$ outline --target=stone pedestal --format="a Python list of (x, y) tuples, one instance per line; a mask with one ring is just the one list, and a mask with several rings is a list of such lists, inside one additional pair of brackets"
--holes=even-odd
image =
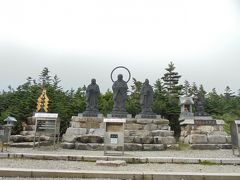
[[(26, 122), (22, 122), (22, 125), (23, 131), (21, 131), (19, 135), (11, 135), (10, 139), (13, 143), (12, 142), (11, 146), (18, 147), (33, 147), (34, 134), (35, 130), (35, 118), (34, 116), (32, 117), (28, 117)], [(51, 137), (42, 135), (40, 138), (41, 144), (44, 144), (48, 145), (50, 143), (46, 142), (49, 141)]]
[(224, 130), (224, 121), (222, 120), (216, 120), (214, 119), (210, 116), (193, 116), (195, 117), (185, 119), (180, 123), (181, 127), (181, 135), (180, 140), (181, 142), (186, 144), (190, 144), (191, 148), (194, 149), (226, 149), (231, 148), (231, 139)]
[[(164, 150), (168, 148), (174, 148), (178, 147), (178, 146), (174, 137), (174, 132), (170, 130), (169, 121), (165, 119), (161, 119), (158, 115), (157, 118), (153, 119), (141, 118), (126, 118), (125, 128), (124, 133), (124, 145), (125, 151), (140, 151), (144, 150), (149, 151), (153, 151)], [(62, 144), (63, 148), (71, 149), (92, 150), (104, 150), (103, 139), (104, 141), (104, 127), (103, 118), (91, 117), (73, 116), (71, 121), (71, 125), (63, 136), (63, 142)]]
[(169, 122), (168, 120), (159, 118), (158, 119), (136, 118), (134, 119), (127, 119), (125, 126), (125, 150), (128, 151), (147, 150), (145, 151), (164, 150), (168, 148), (166, 147), (177, 147), (175, 138), (174, 137), (174, 132), (170, 131)]
[(78, 115), (80, 116), (73, 116), (70, 123), (71, 125), (67, 130), (65, 134), (63, 134), (62, 141), (62, 147), (67, 149), (71, 149), (92, 150), (103, 150), (104, 127), (103, 121), (103, 117), (102, 115), (98, 115), (98, 117), (85, 117), (80, 114)]

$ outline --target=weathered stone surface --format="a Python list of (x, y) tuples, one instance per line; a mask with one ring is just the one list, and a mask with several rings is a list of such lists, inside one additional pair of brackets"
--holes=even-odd
[(125, 124), (125, 130), (139, 130), (143, 129), (143, 125), (142, 124), (138, 124), (133, 123), (129, 124)]
[(33, 142), (34, 140), (34, 135), (26, 135), (28, 136), (24, 136), (23, 139), (24, 142)]
[(198, 130), (191, 130), (190, 134), (203, 134), (207, 135), (208, 133), (208, 132), (200, 130), (201, 129), (196, 129)]
[(175, 138), (173, 136), (169, 136), (165, 137), (157, 136), (159, 137), (154, 137), (154, 143), (159, 144), (164, 144), (168, 145), (171, 144), (175, 144), (176, 142)]
[(14, 142), (23, 142), (24, 140), (24, 136), (20, 135), (12, 135), (11, 137), (10, 135), (10, 140)]
[(143, 147), (142, 148), (142, 144), (130, 143), (125, 143), (124, 146), (125, 151), (141, 151)]
[(170, 130), (170, 126), (168, 125), (158, 125), (158, 129), (163, 130)]
[(206, 135), (192, 134), (194, 135), (190, 135), (190, 143), (193, 144), (205, 144), (209, 141), (207, 141), (207, 136)]
[(155, 124), (148, 124), (144, 125), (143, 129), (146, 130), (150, 131), (155, 130), (159, 129), (157, 128), (159, 127)]
[(226, 136), (218, 135), (209, 135), (208, 138), (208, 142), (211, 144), (222, 144), (226, 143), (227, 139), (226, 141)]
[(169, 120), (165, 119), (154, 119), (153, 122), (155, 124), (168, 125), (169, 124)]
[(28, 135), (34, 135), (35, 133), (35, 131), (21, 131), (20, 134), (21, 135), (25, 136)]
[[(17, 142), (19, 143), (14, 143), (10, 144), (11, 147), (24, 148), (32, 148), (33, 146), (33, 142)], [(36, 145), (37, 147), (38, 143), (37, 141), (35, 145)]]
[(124, 142), (127, 143), (133, 143), (134, 141), (134, 136), (125, 136), (124, 138)]
[(65, 142), (61, 143), (62, 148), (65, 149), (74, 149), (75, 147), (75, 143), (72, 143)]
[(78, 142), (85, 143), (102, 143), (103, 141), (103, 137), (94, 135), (82, 135), (76, 138), (77, 143)]
[(215, 144), (194, 144), (190, 145), (192, 149), (203, 150), (212, 150), (219, 149), (219, 147)]
[(149, 136), (150, 135), (150, 131), (146, 130), (127, 130), (130, 137), (131, 136), (144, 136), (142, 137)]
[(103, 138), (105, 131), (104, 133), (104, 129), (97, 128), (99, 129), (89, 129), (88, 135), (89, 134), (98, 136), (102, 136)]
[(153, 137), (149, 136), (141, 137), (137, 136), (134, 138), (134, 142), (136, 143), (143, 144), (152, 144), (153, 142)]
[(137, 123), (142, 124), (150, 124), (154, 121), (152, 119), (148, 119), (141, 118), (137, 119)]
[(97, 160), (96, 163), (97, 166), (108, 166), (113, 167), (126, 166), (127, 165), (126, 161), (122, 160), (107, 161), (101, 160)]
[(163, 130), (153, 130), (155, 131), (151, 131), (150, 135), (153, 136), (160, 136), (164, 137), (169, 136), (173, 136), (174, 134), (174, 132), (173, 131)]
[(64, 142), (73, 143), (76, 141), (77, 136), (75, 135), (68, 135), (64, 134), (62, 137), (62, 141)]
[(226, 136), (227, 143), (231, 144), (232, 143), (231, 136)]
[(136, 123), (138, 121), (134, 118), (127, 118), (126, 120), (126, 124), (131, 123), (129, 124), (133, 123)]
[(195, 126), (193, 130), (200, 130), (202, 132), (206, 132), (207, 133), (213, 131), (214, 131), (214, 126)]
[(218, 144), (217, 146), (221, 149), (232, 149), (232, 144)]
[(146, 151), (154, 151), (165, 150), (166, 148), (166, 146), (162, 144), (143, 144), (143, 150)]
[(27, 124), (30, 125), (35, 125), (35, 122), (36, 118), (34, 117), (28, 117), (27, 120)]
[(67, 128), (66, 135), (83, 135), (87, 133), (87, 129), (85, 128), (75, 128), (69, 127), (71, 128)]
[(103, 146), (104, 148), (103, 144), (93, 143), (75, 143), (75, 149), (82, 150), (103, 150)]
[(40, 137), (40, 141), (51, 141), (53, 137), (42, 135)]
[(224, 131), (213, 131), (208, 134), (210, 135), (223, 136), (227, 136), (227, 133)]
[(185, 137), (183, 142), (186, 144), (190, 144), (190, 135), (189, 135)]

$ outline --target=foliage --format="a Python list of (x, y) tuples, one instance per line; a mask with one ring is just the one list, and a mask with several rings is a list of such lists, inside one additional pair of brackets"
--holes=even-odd
[[(49, 98), (49, 112), (58, 113), (61, 120), (61, 133), (64, 133), (69, 124), (71, 117), (72, 116), (84, 111), (86, 106), (85, 97), (86, 86), (80, 87), (75, 90), (71, 89), (71, 90), (64, 91), (60, 85), (61, 79), (56, 75), (52, 76), (48, 68), (44, 68), (37, 79), (30, 77), (27, 78), (26, 82), (14, 89), (10, 85), (7, 91), (0, 92), (0, 124), (3, 124), (3, 120), (8, 116), (13, 116), (19, 121), (14, 128), (14, 133), (18, 133), (22, 130), (21, 123), (27, 120), (36, 110), (36, 103), (38, 98), (42, 91), (43, 87), (47, 90), (47, 94)], [(174, 131), (177, 138), (180, 134), (180, 127), (178, 119), (179, 118), (180, 108), (178, 104), (180, 95), (194, 96), (199, 95), (205, 97), (205, 109), (207, 113), (219, 119), (223, 119), (226, 122), (225, 129), (229, 134), (229, 124), (240, 117), (240, 93), (237, 95), (234, 94), (229, 86), (226, 86), (225, 92), (219, 95), (214, 87), (210, 92), (206, 92), (203, 85), (197, 86), (195, 82), (191, 84), (186, 80), (182, 86), (179, 82), (181, 76), (175, 71), (176, 67), (172, 62), (170, 62), (163, 77), (157, 79), (153, 86), (154, 92), (153, 112), (161, 115), (165, 118), (170, 120), (170, 126)], [(142, 84), (143, 83), (133, 78), (133, 84), (131, 87), (126, 104), (127, 111), (134, 116), (141, 112), (141, 109), (139, 101)], [(113, 105), (112, 93), (109, 89), (107, 92), (100, 94), (98, 107), (100, 112), (106, 116), (107, 114), (111, 113)]]

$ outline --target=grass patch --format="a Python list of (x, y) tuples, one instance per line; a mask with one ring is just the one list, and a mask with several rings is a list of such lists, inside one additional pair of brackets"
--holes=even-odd
[(213, 165), (220, 165), (217, 163), (206, 160), (203, 160), (202, 162), (201, 160), (199, 164), (204, 165), (212, 166)]
[(179, 150), (185, 151), (186, 150), (190, 150), (191, 148), (189, 144), (185, 144), (181, 142), (179, 142)]

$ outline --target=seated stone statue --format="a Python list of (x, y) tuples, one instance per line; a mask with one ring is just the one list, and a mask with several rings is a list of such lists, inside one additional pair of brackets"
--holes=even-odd
[(140, 95), (140, 99), (141, 111), (142, 109), (141, 114), (145, 114), (148, 115), (155, 114), (152, 112), (153, 96), (153, 89), (151, 85), (150, 86), (149, 81), (150, 80), (146, 79), (141, 89)]
[(117, 81), (115, 81), (112, 87), (113, 93), (113, 99), (114, 103), (113, 110), (112, 114), (127, 114), (125, 107), (125, 103), (127, 99), (127, 92), (128, 88), (127, 84), (123, 79), (123, 75), (119, 73)]
[(98, 98), (100, 94), (100, 90), (98, 85), (96, 83), (96, 79), (92, 79), (91, 82), (90, 86), (89, 84), (86, 90), (86, 109), (83, 114), (83, 115), (90, 116), (97, 116), (98, 112)]

